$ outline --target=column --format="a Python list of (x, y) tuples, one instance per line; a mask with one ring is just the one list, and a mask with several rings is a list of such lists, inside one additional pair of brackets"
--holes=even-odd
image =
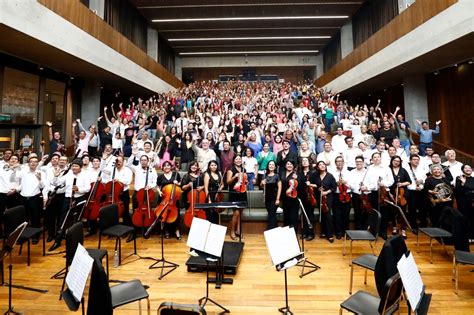
[(85, 128), (92, 124), (97, 124), (97, 119), (100, 115), (100, 109), (101, 93), (100, 82), (92, 80), (86, 80), (82, 92), (81, 115), (81, 122)]
[(409, 123), (412, 130), (415, 130), (416, 120), (424, 121), (428, 121), (428, 108), (425, 75), (419, 75), (417, 76), (407, 77), (403, 79), (404, 89), (404, 106), (405, 120)]
[(175, 76), (180, 80), (182, 80), (182, 68), (181, 59), (177, 54), (175, 57)]
[(158, 31), (155, 29), (148, 27), (147, 32), (147, 54), (157, 62), (158, 62)]
[(322, 51), (316, 56), (316, 66), (315, 75), (315, 79), (317, 79), (323, 75), (324, 71), (324, 55)]
[(93, 11), (94, 11), (95, 14), (101, 18), (104, 19), (105, 7), (105, 0), (89, 0), (89, 9)]
[(354, 47), (353, 40), (353, 35), (352, 24), (351, 20), (343, 26), (342, 27), (340, 32), (341, 36), (341, 59), (343, 59), (349, 54), (353, 51)]

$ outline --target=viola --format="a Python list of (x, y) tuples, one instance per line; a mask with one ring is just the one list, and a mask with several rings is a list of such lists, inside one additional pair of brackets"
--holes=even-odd
[(322, 195), (322, 191), (321, 193), (321, 212), (326, 214), (327, 212), (328, 214), (329, 210), (327, 199), (327, 195)]
[(247, 188), (248, 180), (247, 174), (244, 172), (243, 171), (243, 170), (244, 165), (241, 170), (241, 172), (239, 172), (239, 177), (237, 182), (234, 186), (233, 189), (238, 192), (243, 193), (245, 193)]
[[(189, 202), (189, 206), (184, 215), (183, 221), (186, 227), (190, 228), (192, 224), (194, 217), (197, 217), (201, 219), (206, 219), (206, 214), (204, 210), (200, 209), (195, 209), (195, 203), (206, 203), (206, 197), (204, 191), (199, 191), (196, 189), (194, 189), (191, 182), (191, 190), (188, 192), (187, 199)], [(198, 178), (198, 184), (199, 182), (199, 176)]]
[(97, 220), (99, 211), (102, 206), (102, 198), (104, 194), (105, 188), (104, 184), (100, 182), (101, 175), (102, 171), (100, 171), (98, 175), (97, 180), (93, 183), (91, 183), (91, 191), (85, 204), (83, 210), (83, 218), (90, 220)]
[(287, 190), (286, 191), (286, 195), (291, 198), (297, 198), (297, 193), (298, 181), (295, 179), (290, 179), (289, 182), (289, 186)]
[(351, 201), (351, 197), (348, 192), (348, 188), (347, 185), (343, 184), (342, 181), (342, 173), (341, 173), (338, 187), (339, 189), (339, 199), (341, 203), (348, 203)]
[(406, 206), (407, 205), (407, 201), (405, 197), (405, 188), (401, 187), (400, 187), (398, 189), (398, 194), (397, 198), (396, 203), (402, 207)]
[(307, 186), (306, 190), (307, 194), (308, 200), (311, 206), (316, 206), (317, 202), (314, 192), (314, 188), (310, 186)]
[[(122, 183), (115, 180), (116, 168), (114, 165), (111, 181), (105, 184), (104, 189), (104, 193), (106, 196), (106, 201), (102, 202), (101, 207), (108, 206), (106, 205), (116, 204), (118, 207), (119, 217), (122, 217), (124, 212), (125, 207), (123, 203), (120, 198), (121, 193), (123, 192), (124, 186)], [(95, 214), (95, 211), (93, 214), (94, 217), (98, 218), (100, 207)]]
[(149, 167), (147, 167), (146, 172), (146, 177), (145, 184), (144, 188), (140, 189), (137, 193), (136, 197), (139, 203), (132, 217), (133, 224), (137, 227), (148, 227), (152, 225), (156, 218), (155, 213), (151, 210), (150, 203), (150, 199), (154, 199), (154, 191), (150, 189), (147, 189), (148, 181)]
[(389, 200), (390, 196), (388, 190), (387, 191), (386, 187), (382, 186), (381, 183), (382, 178), (380, 176), (379, 178), (378, 184), (379, 188), (379, 198), (378, 200), (379, 204), (385, 206), (386, 204), (386, 200)]
[[(174, 183), (164, 186), (162, 190), (163, 198), (159, 205), (155, 209), (155, 214), (156, 218), (163, 223), (171, 223), (175, 222), (179, 214), (179, 210), (176, 202), (180, 197), (182, 193), (181, 187)], [(175, 174), (175, 180), (176, 180), (178, 173), (177, 171)]]

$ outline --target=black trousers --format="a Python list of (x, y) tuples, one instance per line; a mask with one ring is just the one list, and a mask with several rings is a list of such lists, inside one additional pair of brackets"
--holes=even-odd
[(26, 210), (31, 226), (37, 228), (41, 227), (42, 207), (42, 199), (41, 194), (38, 195), (30, 197), (23, 197), (22, 195), (22, 203)]
[(349, 216), (351, 203), (350, 202), (344, 203), (341, 202), (339, 198), (339, 194), (336, 193), (334, 197), (334, 206), (333, 213), (335, 229), (335, 232), (337, 236), (342, 236), (346, 233), (345, 232), (349, 227)]
[[(306, 213), (311, 224), (314, 226), (314, 207), (312, 206), (311, 205), (309, 201), (302, 201), (304, 209)], [(299, 218), (303, 220), (303, 235), (306, 236), (313, 236), (314, 238), (314, 228), (309, 228), (309, 226), (305, 216), (302, 212), (301, 214), (302, 218)]]
[[(69, 225), (74, 223), (74, 221), (64, 222), (70, 208), (71, 198), (64, 198), (64, 201), (59, 215), (58, 228), (55, 238), (55, 242), (56, 242), (60, 243), (65, 233), (65, 231), (69, 226)], [(86, 195), (79, 197), (74, 200), (76, 204), (86, 199), (87, 195)], [(78, 213), (74, 214), (70, 214), (72, 218), (76, 219), (81, 209), (78, 209)]]
[(366, 212), (361, 210), (361, 205), (360, 194), (352, 193), (352, 195), (351, 202), (354, 209), (354, 213), (355, 227), (358, 230), (362, 230), (367, 228), (367, 214)]
[(277, 221), (276, 209), (277, 211), (278, 206), (275, 205), (275, 200), (268, 200), (264, 202), (268, 213), (267, 220), (267, 230), (272, 229), (278, 226)]
[(368, 195), (369, 197), (369, 201), (373, 209), (377, 209), (380, 210), (381, 216), (381, 222), (379, 232), (382, 236), (387, 234), (388, 220), (389, 215), (388, 211), (389, 211), (388, 207), (382, 205), (381, 204), (379, 208), (378, 191), (373, 191)]
[(129, 211), (130, 205), (130, 198), (129, 191), (127, 190), (125, 191), (123, 191), (120, 196), (120, 199), (124, 205), (123, 222), (123, 224), (129, 226), (133, 226), (131, 216)]
[(295, 198), (290, 198), (285, 196), (283, 200), (283, 216), (284, 226), (290, 226), (294, 227), (296, 232), (297, 232), (298, 228), (298, 217), (299, 203), (297, 199)]
[(56, 194), (51, 201), (45, 212), (45, 217), (44, 224), (47, 230), (49, 236), (54, 237), (55, 233), (59, 228), (60, 222), (59, 224), (60, 218), (59, 218), (64, 202), (65, 194), (63, 193), (61, 194)]
[(418, 229), (418, 220), (421, 227), (427, 227), (427, 214), (425, 201), (423, 191), (410, 190), (408, 196), (407, 200), (408, 206), (408, 220), (410, 224), (413, 229)]
[(4, 193), (0, 193), (0, 235), (3, 236), (3, 228), (2, 230), (3, 224), (3, 218), (6, 207), (7, 199), (7, 195)]

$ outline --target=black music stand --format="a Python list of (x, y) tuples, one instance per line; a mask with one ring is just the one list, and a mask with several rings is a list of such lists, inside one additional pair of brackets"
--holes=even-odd
[[(297, 266), (302, 267), (301, 272), (299, 277), (301, 278), (318, 270), (322, 268), (309, 260), (305, 258), (298, 262)], [(301, 211), (300, 216), (301, 229), (302, 233), (301, 238), (301, 249), (303, 253), (305, 252), (304, 243), (303, 231), (304, 227), (304, 217), (307, 221), (308, 227), (312, 230), (313, 226), (308, 217), (305, 209), (300, 199), (298, 197), (298, 199), (300, 206)], [(304, 273), (306, 267), (309, 271), (305, 272)]]
[[(2, 262), (2, 277), (3, 275), (3, 262), (5, 257), (9, 256), (9, 264), (8, 268), (9, 270), (9, 280), (8, 284), (9, 288), (8, 303), (8, 309), (5, 313), (5, 315), (10, 314), (22, 314), (13, 310), (12, 301), (12, 267), (13, 269), (12, 262), (12, 256), (11, 254), (14, 246), (25, 229), (27, 225), (27, 221), (21, 224), (9, 235), (7, 240), (1, 253), (0, 259)], [(3, 276), (2, 281), (3, 283)]]
[[(220, 257), (218, 257), (199, 251), (199, 255), (206, 257), (206, 267), (207, 265), (206, 272), (206, 295), (200, 299), (198, 300), (200, 308), (204, 309), (208, 301), (209, 302), (210, 302), (218, 307), (224, 311), (221, 313), (230, 313), (230, 310), (226, 308), (209, 297), (209, 283), (211, 283), (212, 278), (209, 277), (209, 268), (210, 270), (209, 263), (211, 262), (215, 262), (216, 264), (216, 272), (219, 267), (218, 264), (219, 266)], [(216, 282), (216, 286), (217, 288), (217, 284)], [(217, 278), (217, 273), (216, 276)]]

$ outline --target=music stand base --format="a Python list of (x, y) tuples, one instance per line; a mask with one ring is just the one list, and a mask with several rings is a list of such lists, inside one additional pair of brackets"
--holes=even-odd
[[(209, 302), (213, 304), (223, 310), (221, 313), (230, 313), (230, 310), (221, 305), (215, 301), (208, 297), (201, 297), (203, 298), (199, 299), (199, 306), (203, 308), (201, 309), (204, 309), (208, 301)], [(204, 300), (204, 304), (203, 302)]]
[[(39, 293), (44, 294), (45, 294), (49, 291), (47, 290), (34, 288), (21, 285), (13, 285), (12, 283), (11, 287), (17, 289), (25, 290)], [(10, 283), (6, 282), (1, 286), (9, 286), (9, 284)]]
[(215, 288), (218, 289), (220, 289), (223, 283), (224, 284), (233, 284), (233, 280), (232, 278), (228, 278), (218, 279), (214, 277), (210, 277), (209, 279), (209, 283), (214, 283), (216, 284)]
[[(301, 278), (314, 272), (320, 269), (321, 269), (321, 267), (310, 261), (306, 259), (303, 261), (298, 263), (297, 266), (302, 267), (301, 272), (299, 276)], [(309, 271), (305, 272), (305, 269), (309, 269)]]
[(290, 309), (289, 306), (284, 307), (280, 308), (277, 310), (281, 313), (286, 314), (293, 314)]
[[(157, 279), (161, 280), (167, 275), (179, 267), (179, 264), (174, 263), (166, 260), (162, 258), (163, 259), (153, 259), (151, 260), (156, 260), (153, 264), (149, 266), (149, 269), (161, 269), (160, 277)], [(150, 260), (150, 257), (145, 258)], [(164, 272), (166, 268), (167, 270), (168, 271)]]
[(14, 315), (18, 315), (22, 314), (22, 313), (14, 311), (13, 308), (13, 306), (11, 309), (6, 311), (4, 314), (4, 315), (8, 315), (12, 314)]

